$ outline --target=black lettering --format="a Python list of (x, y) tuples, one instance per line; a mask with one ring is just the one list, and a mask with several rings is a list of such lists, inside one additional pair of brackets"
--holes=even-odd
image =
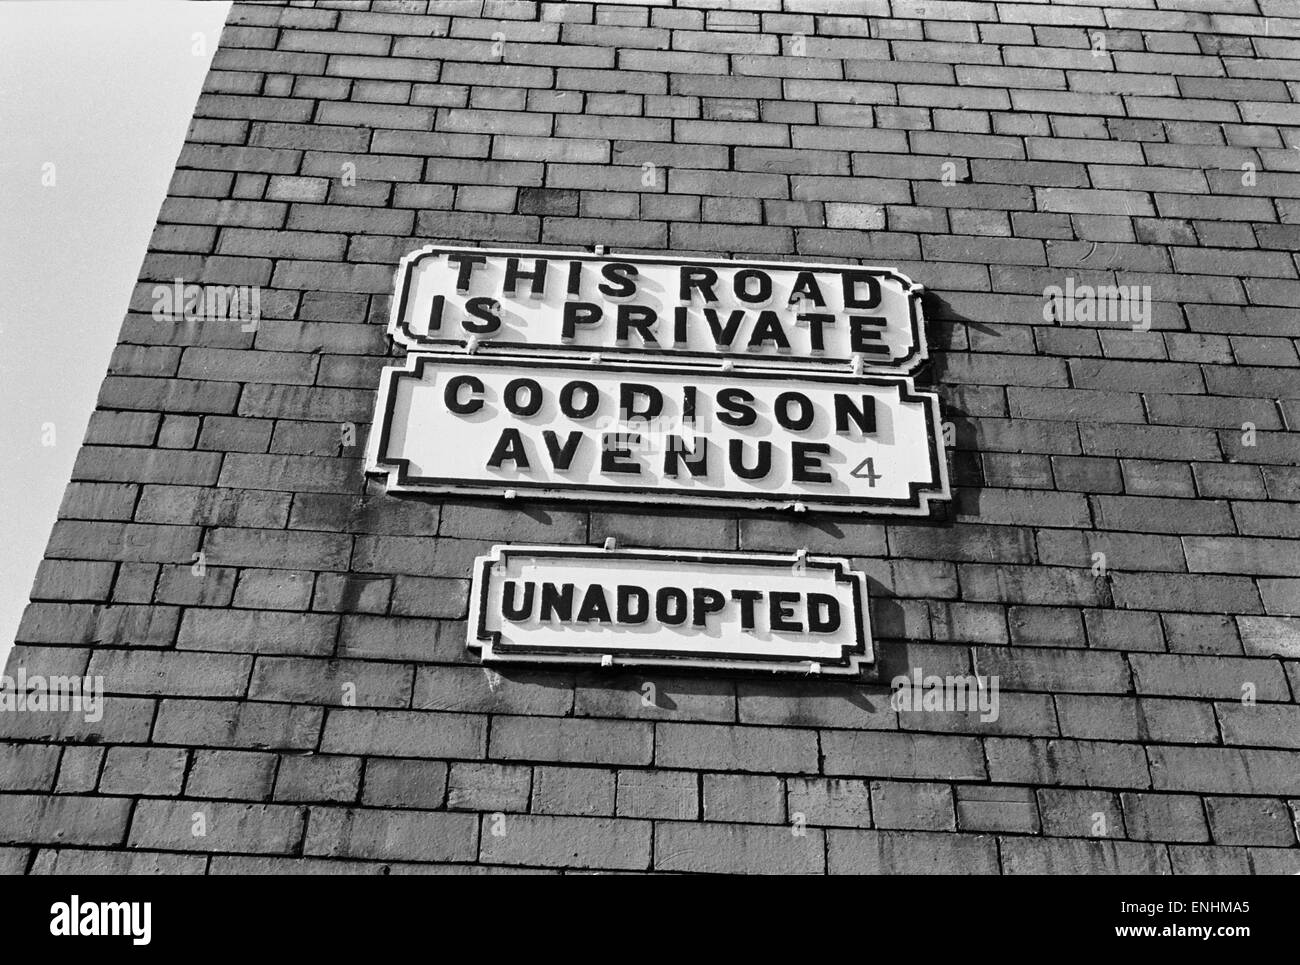
[(519, 280), (528, 280), (530, 284), (530, 291), (532, 295), (539, 296), (543, 294), (544, 284), (548, 262), (544, 259), (535, 259), (533, 270), (527, 271), (520, 268), (521, 259), (512, 257), (507, 259), (504, 280), (504, 291), (511, 294), (515, 294)]
[[(651, 419), (660, 415), (663, 410), (663, 396), (659, 389), (651, 385), (635, 383), (621, 383), (620, 388), (620, 413), (623, 420)], [(644, 399), (644, 411), (636, 404), (638, 399)]]
[(882, 344), (884, 326), (888, 323), (885, 318), (874, 316), (849, 316), (850, 334), (850, 350), (855, 353), (888, 354), (888, 348)]
[[(774, 408), (774, 414), (781, 427), (789, 430), (800, 431), (808, 429), (813, 423), (815, 416), (815, 408), (809, 398), (801, 393), (792, 391), (787, 391), (778, 395)], [(796, 405), (799, 411), (797, 417), (791, 417), (790, 410), (792, 404)]]
[(861, 407), (856, 406), (848, 395), (836, 392), (834, 404), (836, 431), (840, 433), (848, 432), (850, 418), (863, 434), (873, 434), (876, 430), (875, 398), (868, 395), (861, 395)]
[(649, 595), (647, 590), (639, 586), (631, 585), (620, 585), (617, 590), (617, 623), (632, 625), (640, 625), (645, 623), (649, 615)]
[(717, 283), (717, 273), (712, 269), (702, 266), (682, 266), (679, 283), (679, 301), (688, 302), (692, 301), (692, 290), (698, 290), (706, 302), (712, 303), (717, 301), (713, 286)]
[(839, 629), (841, 622), (839, 601), (834, 597), (827, 594), (817, 593), (809, 593), (807, 599), (808, 623), (810, 632), (823, 633), (832, 633)]
[[(540, 384), (535, 380), (528, 378), (518, 378), (510, 381), (506, 386), (504, 394), (504, 402), (507, 410), (516, 416), (530, 417), (537, 414), (541, 409), (543, 402), (543, 394)], [(519, 401), (520, 392), (527, 390), (527, 402), (523, 403)]]
[(797, 276), (792, 291), (791, 303), (796, 302), (802, 297), (806, 297), (818, 306), (824, 306), (825, 302), (819, 285), (814, 274), (807, 271), (802, 271)]
[(812, 350), (819, 351), (824, 351), (824, 340), (823, 325), (832, 324), (837, 320), (833, 314), (810, 313), (797, 315), (797, 320), (808, 322)]
[(518, 622), (527, 618), (532, 614), (535, 584), (531, 582), (524, 583), (524, 592), (522, 604), (515, 604), (517, 581), (512, 580), (505, 583), (503, 587), (502, 608), (502, 614), (508, 620)]
[[(600, 399), (598, 391), (592, 383), (579, 380), (567, 383), (563, 386), (559, 395), (559, 404), (561, 412), (566, 416), (573, 419), (582, 419), (590, 417), (598, 408)], [(575, 403), (574, 396), (579, 392), (583, 393), (583, 404), (580, 406)]]
[(717, 310), (710, 308), (704, 308), (703, 313), (713, 335), (715, 343), (720, 346), (730, 346), (733, 341), (746, 314), (743, 309), (737, 309), (730, 312), (728, 322), (724, 325), (720, 323)]
[(591, 584), (588, 588), (578, 613), (578, 622), (585, 623), (594, 622), (608, 623), (612, 622), (609, 608), (603, 587), (598, 584)]
[[(758, 269), (741, 269), (733, 275), (733, 287), (736, 297), (741, 301), (752, 304), (761, 304), (766, 302), (770, 299), (772, 291), (772, 278), (765, 272)], [(758, 281), (757, 291), (752, 294), (748, 291), (750, 281)]]
[(485, 256), (460, 253), (453, 253), (448, 255), (448, 263), (458, 266), (457, 290), (461, 292), (468, 291), (470, 286), (470, 277), (472, 272), (477, 266), (485, 264), (487, 260)]
[(575, 588), (573, 584), (564, 584), (560, 586), (550, 583), (543, 583), (541, 591), (539, 620), (548, 622), (557, 618), (562, 622), (571, 622)]
[(681, 625), (686, 621), (688, 614), (688, 603), (685, 591), (675, 587), (665, 587), (656, 592), (655, 607), (656, 618), (659, 623), (671, 626)]
[(595, 324), (601, 320), (603, 312), (600, 306), (587, 302), (565, 302), (562, 320), (562, 338), (571, 339), (575, 337), (577, 324)]
[[(692, 477), (708, 477), (708, 463), (709, 441), (701, 437), (696, 438), (694, 450), (687, 450), (683, 438), (674, 434), (668, 434), (666, 441), (663, 472), (665, 477), (676, 478), (679, 474), (679, 467), (684, 466)], [(686, 459), (688, 453), (694, 458)]]
[(601, 472), (607, 474), (640, 474), (641, 468), (639, 464), (633, 461), (625, 461), (631, 459), (631, 446), (641, 444), (641, 436), (636, 433), (605, 433), (602, 437)]
[(562, 446), (559, 442), (558, 433), (552, 430), (543, 430), (543, 437), (554, 468), (558, 471), (568, 471), (584, 437), (583, 432), (577, 431), (570, 432), (567, 440)]
[(760, 312), (748, 342), (748, 348), (760, 348), (764, 342), (771, 342), (779, 348), (790, 349), (790, 343), (781, 324), (778, 314), (770, 309)]
[(500, 469), (507, 460), (515, 463), (517, 469), (529, 469), (529, 463), (523, 439), (518, 429), (511, 427), (503, 429), (500, 437), (488, 461), (488, 467), (496, 469)]
[(800, 600), (800, 594), (796, 592), (774, 591), (769, 594), (769, 623), (773, 632), (799, 632), (803, 629), (802, 624), (795, 618), (794, 605)]
[(706, 626), (708, 615), (722, 611), (726, 604), (726, 597), (716, 589), (708, 588), (695, 588), (693, 592), (693, 615), (692, 622), (694, 626)]
[(601, 274), (607, 281), (598, 286), (598, 290), (603, 294), (610, 297), (628, 297), (636, 292), (636, 283), (630, 280), (638, 275), (637, 268), (633, 265), (625, 263), (608, 263), (602, 266)]
[(739, 477), (745, 479), (762, 479), (771, 472), (772, 446), (769, 441), (763, 440), (757, 443), (758, 454), (756, 464), (751, 468), (744, 465), (745, 443), (739, 439), (731, 439), (729, 445), (729, 460), (732, 471)]
[[(451, 378), (448, 382), (444, 392), (444, 404), (448, 411), (461, 415), (471, 414), (482, 409), (484, 402), (480, 396), (484, 389), (483, 382), (473, 375), (460, 375)], [(460, 393), (462, 388), (469, 388), (473, 395), (465, 401), (460, 401)]]
[(763, 596), (762, 591), (754, 590), (736, 589), (731, 592), (731, 598), (740, 604), (741, 612), (741, 625), (744, 630), (755, 630), (755, 608), (757, 601)]
[(830, 472), (823, 469), (821, 459), (830, 454), (830, 445), (817, 443), (795, 442), (792, 445), (792, 477), (795, 482), (829, 483), (833, 480)]
[(495, 299), (488, 297), (475, 297), (467, 300), (465, 306), (466, 311), (478, 321), (462, 320), (462, 329), (474, 334), (491, 334), (501, 329), (501, 321), (498, 314), (499, 306)]
[(677, 306), (674, 310), (674, 322), (673, 339), (675, 344), (681, 345), (687, 343), (687, 333), (688, 309), (684, 306)]
[[(845, 309), (871, 309), (876, 307), (880, 304), (881, 294), (879, 279), (870, 273), (861, 271), (845, 270), (842, 274), (842, 280)], [(867, 290), (866, 298), (860, 298), (858, 292), (858, 285), (864, 285)]]
[(627, 341), (631, 331), (635, 330), (644, 344), (657, 345), (657, 340), (652, 330), (658, 318), (657, 314), (652, 308), (638, 305), (622, 305), (618, 308), (616, 328), (616, 338), (620, 341)]
[(755, 424), (757, 417), (752, 405), (755, 397), (745, 389), (727, 388), (719, 391), (716, 397), (717, 404), (726, 411), (717, 414), (717, 419), (727, 425), (738, 427), (745, 427)]

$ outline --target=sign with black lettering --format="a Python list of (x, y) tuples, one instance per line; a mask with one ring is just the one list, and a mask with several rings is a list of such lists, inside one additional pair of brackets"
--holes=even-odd
[(907, 378), (782, 372), (777, 370), (727, 371), (676, 366), (520, 360), (477, 356), (411, 355), (405, 367), (384, 369), (368, 451), (367, 470), (386, 474), (388, 490), (617, 501), (923, 515), (931, 498), (948, 498), (946, 466), (939, 443), (937, 397), (916, 390)]
[(516, 251), (430, 246), (407, 255), (400, 265), (389, 330), (395, 340), (413, 350), (434, 351), (469, 345), (486, 352), (672, 359), (689, 362), (730, 360), (739, 365), (828, 366), (892, 372), (906, 375), (927, 357), (918, 286), (893, 269), (840, 265), (706, 260), (644, 256), (600, 256), (564, 251)]
[(486, 664), (514, 662), (685, 667), (737, 667), (765, 671), (841, 675), (862, 674), (874, 660), (868, 617), (866, 580), (843, 559), (811, 556), (533, 546), (498, 546), (476, 561), (467, 642)]

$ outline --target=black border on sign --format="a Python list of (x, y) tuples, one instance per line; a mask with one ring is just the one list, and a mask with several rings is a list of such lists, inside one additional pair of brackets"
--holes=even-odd
[[(865, 272), (901, 283), (908, 306), (911, 346), (906, 354), (898, 359), (877, 360), (863, 359), (864, 368), (870, 371), (910, 374), (928, 358), (920, 308), (921, 288), (904, 275), (892, 269), (850, 264), (820, 264), (801, 262), (770, 262), (643, 255), (639, 254), (622, 256), (615, 252), (598, 255), (583, 251), (487, 248), (475, 248), (445, 245), (428, 245), (404, 255), (396, 273), (396, 291), (389, 326), (390, 337), (414, 352), (443, 350), (467, 345), (466, 340), (451, 338), (433, 338), (417, 335), (410, 328), (407, 309), (413, 275), (420, 262), (426, 258), (447, 253), (470, 252), (502, 257), (557, 258), (588, 262), (646, 262), (670, 265), (695, 265), (723, 269), (741, 266), (773, 271), (804, 269), (827, 273), (851, 270)], [(658, 348), (581, 346), (486, 339), (480, 343), (483, 349), (498, 348), (504, 351), (547, 353), (554, 356), (604, 354), (636, 357), (681, 358), (685, 364), (702, 360), (730, 361), (738, 365), (770, 366), (810, 364), (822, 367), (844, 367), (852, 364), (852, 358), (830, 359), (789, 356), (753, 356)]]
[(824, 666), (839, 667), (852, 674), (875, 667), (875, 656), (870, 634), (865, 575), (853, 568), (847, 559), (838, 557), (806, 556), (801, 562), (798, 555), (787, 556), (733, 552), (513, 545), (495, 545), (489, 554), (476, 558), (475, 591), (472, 601), (478, 615), (470, 619), (469, 649), (481, 650), (484, 643), (491, 643), (493, 655), (502, 654), (504, 663), (515, 657), (519, 662), (540, 663), (535, 655), (542, 655), (545, 663), (589, 665), (602, 655), (617, 656), (617, 666), (651, 665), (688, 667), (703, 663), (712, 667), (777, 672), (776, 667), (796, 672), (814, 662), (805, 657), (750, 655), (711, 651), (625, 650), (598, 645), (575, 646), (563, 649), (507, 645), (500, 650), (501, 633), (486, 628), (491, 570), (495, 564), (505, 564), (511, 555), (554, 559), (599, 560), (612, 558), (655, 562), (727, 565), (737, 563), (783, 569), (800, 562), (810, 568), (832, 570), (836, 582), (850, 586), (856, 614), (854, 644), (842, 646), (839, 660), (819, 662)]
[(461, 493), (502, 497), (507, 489), (542, 493), (545, 498), (576, 499), (592, 493), (618, 499), (640, 496), (657, 503), (765, 508), (785, 508), (799, 502), (809, 508), (822, 507), (838, 508), (848, 512), (924, 511), (930, 495), (940, 498), (948, 495), (943, 481), (936, 421), (937, 395), (915, 392), (909, 377), (882, 375), (846, 376), (820, 372), (798, 373), (774, 369), (710, 371), (709, 376), (723, 375), (740, 380), (791, 380), (851, 386), (869, 385), (898, 387), (900, 402), (920, 403), (926, 416), (930, 480), (909, 482), (909, 498), (905, 501), (883, 498), (806, 494), (775, 499), (761, 495), (670, 490), (643, 487), (518, 480), (474, 480), (410, 475), (410, 459), (386, 459), (395, 410), (396, 383), (401, 379), (420, 380), (428, 363), (456, 366), (526, 366), (547, 369), (567, 369), (586, 372), (684, 374), (683, 367), (637, 364), (587, 363), (571, 360), (536, 360), (507, 357), (457, 356), (409, 353), (406, 368), (389, 367), (389, 376), (377, 399), (377, 414), (382, 411), (378, 441), (372, 450), (374, 461), (365, 471), (397, 473), (396, 485), (410, 491)]

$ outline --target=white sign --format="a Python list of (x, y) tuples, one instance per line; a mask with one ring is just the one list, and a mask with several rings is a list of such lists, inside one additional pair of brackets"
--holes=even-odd
[(383, 370), (367, 457), (367, 471), (386, 473), (388, 490), (511, 496), (527, 493), (545, 498), (803, 509), (924, 515), (930, 498), (948, 498), (946, 466), (940, 444), (938, 398), (916, 390), (907, 378), (757, 370), (747, 372), (665, 366), (526, 361), (473, 356), (411, 355), (405, 367)]
[(429, 246), (404, 257), (388, 330), (395, 340), (413, 350), (445, 350), (471, 344), (478, 350), (535, 354), (592, 354), (700, 362), (729, 359), (740, 365), (767, 364), (852, 367), (909, 374), (927, 357), (919, 287), (895, 270), (851, 265), (726, 261), (640, 256), (597, 256), (565, 251), (522, 251)]
[(803, 555), (787, 556), (680, 551), (624, 550), (544, 546), (499, 546), (476, 562), (468, 634), (469, 648), (479, 650), (484, 663), (517, 662), (688, 667), (737, 667), (776, 672), (857, 674), (874, 659), (869, 626), (865, 577), (851, 570), (847, 560)]

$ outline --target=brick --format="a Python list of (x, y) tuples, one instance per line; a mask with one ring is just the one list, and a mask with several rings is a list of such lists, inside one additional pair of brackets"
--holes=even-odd
[(817, 769), (817, 743), (815, 731), (795, 729), (769, 730), (760, 728), (702, 724), (661, 723), (656, 725), (655, 762), (658, 766), (738, 770), (752, 772), (779, 772), (814, 773)]
[(769, 776), (734, 774), (706, 774), (703, 778), (703, 815), (705, 820), (714, 821), (774, 824), (786, 821), (785, 790), (781, 779)]
[(476, 853), (478, 823), (473, 816), (423, 811), (398, 811), (317, 807), (312, 809), (310, 824), (304, 848), (305, 854), (338, 857), (358, 857), (421, 861), (471, 861)]
[(99, 782), (100, 793), (133, 795), (177, 796), (181, 793), (186, 771), (188, 756), (185, 751), (177, 749), (144, 747), (112, 747), (107, 752)]
[(1039, 839), (1019, 837), (1002, 839), (1002, 857), (1004, 874), (1092, 873), (1097, 874), (1171, 874), (1168, 858), (1163, 848), (1154, 844), (1070, 838)]
[(600, 816), (612, 816), (614, 812), (615, 790), (615, 775), (613, 771), (593, 768), (537, 767), (534, 772), (534, 785), (532, 801), (532, 812), (538, 814), (558, 814)]
[(281, 758), (275, 780), (274, 797), (276, 801), (297, 802), (355, 802), (360, 784), (362, 762), (360, 758), (340, 756), (301, 756), (287, 755)]
[(326, 656), (333, 650), (338, 623), (337, 617), (291, 613), (192, 608), (185, 611), (176, 644), (180, 649), (222, 651), (237, 653), (292, 654)]
[(186, 793), (194, 797), (217, 797), (256, 801), (270, 799), (278, 758), (273, 754), (227, 750), (196, 751), (186, 782)]
[(362, 801), (366, 806), (397, 808), (440, 808), (444, 805), (448, 771), (448, 765), (435, 761), (389, 759), (371, 759), (366, 763)]
[(695, 774), (683, 771), (649, 770), (620, 770), (617, 775), (617, 812), (619, 817), (677, 820), (693, 820), (699, 817), (700, 804), (699, 783)]
[(954, 831), (956, 827), (953, 791), (948, 784), (913, 782), (872, 781), (870, 786), (875, 826), (879, 828), (936, 831), (943, 830)]
[(958, 828), (963, 831), (1012, 832), (1036, 833), (1040, 827), (1036, 798), (1031, 789), (1010, 787), (959, 786), (956, 790), (956, 815)]
[(1016, 783), (1145, 789), (1152, 786), (1141, 744), (1057, 740), (1046, 740), (992, 737), (985, 741), (990, 778), (998, 783)]
[(828, 870), (835, 874), (996, 874), (998, 870), (998, 844), (991, 836), (983, 835), (909, 831), (866, 831), (832, 830), (827, 832)]
[(652, 725), (644, 722), (561, 719), (538, 720), (522, 717), (498, 717), (493, 720), (490, 754), (493, 759), (522, 759), (526, 760), (617, 765), (649, 764), (652, 752)]
[(489, 864), (499, 864), (616, 870), (642, 870), (649, 867), (651, 856), (651, 822), (622, 819), (518, 815), (506, 816), (502, 834), (492, 835), (493, 816), (485, 814), (482, 825), (480, 860)]
[(1240, 797), (1208, 797), (1205, 802), (1210, 829), (1216, 844), (1229, 845), (1254, 845), (1284, 847), (1293, 847), (1296, 843), (1296, 832), (1290, 810), (1280, 800)]
[(655, 828), (655, 869), (671, 871), (743, 874), (821, 874), (825, 868), (825, 846), (821, 830), (809, 829), (802, 835), (793, 835), (787, 828), (768, 828), (751, 825), (672, 822), (657, 822)]
[(1297, 753), (1281, 750), (1167, 746), (1150, 748), (1151, 773), (1155, 788), (1163, 790), (1189, 791), (1230, 794), (1239, 793), (1262, 795), (1297, 795)]
[(527, 810), (531, 792), (532, 773), (530, 767), (487, 763), (456, 762), (451, 765), (447, 785), (447, 808), (452, 809), (511, 812), (523, 812)]
[(442, 714), (413, 711), (334, 708), (328, 712), (320, 749), (325, 752), (396, 757), (411, 757), (420, 754), (442, 757), (482, 758), (486, 741), (485, 718), (458, 714)]
[(873, 732), (825, 731), (822, 736), (823, 772), (829, 775), (918, 779), (983, 780), (986, 776), (984, 757), (977, 739), (969, 737)]
[(66, 796), (54, 797), (23, 794), (0, 794), (0, 840), (8, 844), (38, 843), (43, 844), (112, 846), (121, 844), (125, 836), (132, 800), (122, 797), (86, 797)]

